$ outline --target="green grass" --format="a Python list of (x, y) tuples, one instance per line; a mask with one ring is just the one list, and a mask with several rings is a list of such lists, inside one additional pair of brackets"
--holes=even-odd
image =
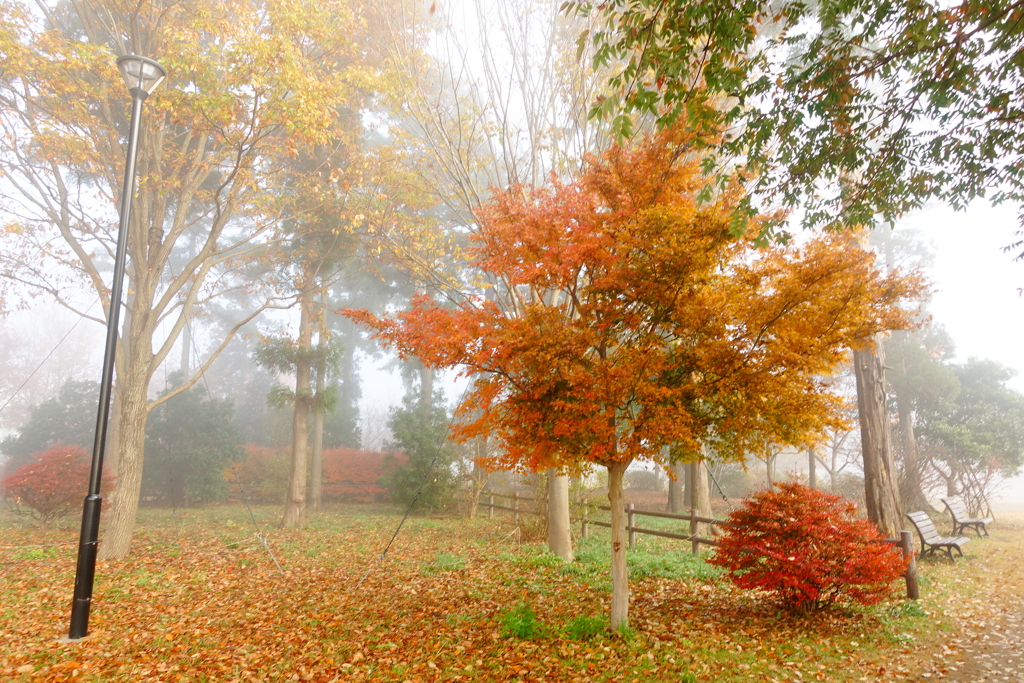
[(464, 558), (447, 552), (441, 552), (436, 555), (431, 562), (420, 564), (420, 570), (423, 575), (427, 576), (431, 576), (445, 572), (459, 571), (465, 568), (466, 562)]
[[(676, 542), (675, 547), (651, 546), (639, 546), (626, 552), (631, 579), (658, 578), (681, 580), (717, 580), (723, 575), (722, 570), (706, 562), (706, 555), (695, 556), (687, 549), (679, 549), (680, 543)], [(575, 553), (576, 562), (571, 568), (565, 567), (564, 572), (582, 576), (587, 575), (596, 576), (605, 572), (610, 562), (610, 551), (607, 538), (592, 536), (587, 539), (580, 539)]]
[[(142, 510), (132, 556), (125, 562), (100, 564), (93, 608), (97, 635), (86, 648), (52, 647), (50, 633), (67, 618), (68, 569), (74, 562), (73, 530), (41, 532), (0, 516), (7, 551), (0, 551), (0, 628), (11, 635), (0, 658), (0, 680), (23, 681), (7, 672), (29, 663), (41, 670), (72, 660), (91, 664), (74, 680), (114, 682), (174, 676), (154, 669), (154, 661), (175, 667), (188, 680), (278, 679), (319, 666), (313, 679), (420, 680), (492, 681), (499, 677), (497, 661), (518, 667), (508, 680), (615, 680), (632, 683), (786, 680), (850, 682), (876, 675), (878, 660), (895, 661), (905, 649), (949, 640), (942, 630), (954, 623), (941, 612), (960, 591), (975, 588), (977, 581), (958, 581), (970, 564), (924, 566), (933, 579), (921, 604), (895, 600), (875, 606), (800, 618), (778, 613), (755, 595), (733, 589), (717, 569), (689, 553), (688, 543), (643, 537), (627, 555), (631, 571), (631, 629), (615, 634), (608, 629), (609, 539), (603, 529), (576, 543), (574, 563), (565, 563), (539, 543), (517, 544), (510, 519), (428, 518), (405, 528), (388, 554), (356, 592), (355, 585), (376, 560), (398, 522), (401, 511), (376, 506), (331, 508), (311, 516), (307, 530), (279, 530), (280, 508), (259, 505), (253, 511), (287, 574), (280, 575), (260, 544), (246, 539), (256, 532), (243, 506), (182, 511)], [(198, 663), (224, 661), (216, 674)], [(366, 659), (342, 669), (361, 650)], [(165, 632), (172, 625), (179, 629), (171, 640)], [(53, 543), (41, 549), (23, 546)]]
[(522, 640), (530, 640), (540, 637), (546, 633), (546, 629), (541, 625), (533, 609), (527, 603), (521, 603), (514, 608), (501, 614), (499, 618), (501, 633), (504, 637)]
[(605, 617), (594, 617), (581, 615), (574, 618), (567, 623), (564, 630), (568, 638), (575, 640), (589, 640), (597, 636), (608, 633), (608, 619)]
[(13, 556), (13, 560), (43, 560), (49, 558), (56, 557), (57, 553), (56, 549), (51, 547), (31, 547), (21, 549), (15, 552)]

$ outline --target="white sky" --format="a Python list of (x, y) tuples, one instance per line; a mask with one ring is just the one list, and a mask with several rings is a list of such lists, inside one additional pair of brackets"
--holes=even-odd
[(1013, 257), (1023, 249), (1008, 254), (1001, 250), (1014, 239), (1013, 233), (1018, 227), (1016, 208), (1008, 205), (993, 208), (984, 202), (976, 202), (967, 212), (957, 213), (945, 207), (937, 207), (906, 219), (900, 224), (919, 228), (936, 246), (936, 263), (930, 274), (938, 288), (931, 306), (935, 321), (944, 324), (956, 343), (957, 359), (963, 361), (973, 356), (996, 360), (1019, 371), (1011, 386), (1024, 394), (1024, 297), (1020, 294), (1024, 285), (1024, 261), (1014, 261)]
[[(1024, 394), (1024, 297), (1020, 291), (1024, 286), (1024, 260), (1014, 262), (1013, 258), (1020, 250), (1007, 254), (1001, 249), (1010, 243), (1018, 226), (1016, 207), (1006, 205), (994, 208), (983, 202), (976, 202), (963, 214), (944, 207), (937, 207), (907, 219), (900, 224), (919, 227), (936, 245), (936, 262), (931, 272), (937, 288), (931, 307), (934, 319), (945, 326), (956, 343), (957, 360), (962, 361), (974, 356), (996, 360), (1017, 370), (1018, 374), (1009, 385)], [(996, 497), (996, 510), (1024, 510), (1024, 474), (1006, 482)]]

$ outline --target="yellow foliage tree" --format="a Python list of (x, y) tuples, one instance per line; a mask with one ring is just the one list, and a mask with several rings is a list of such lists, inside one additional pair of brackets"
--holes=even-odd
[[(0, 282), (8, 301), (27, 292), (46, 293), (84, 315), (83, 283), (108, 307), (110, 290), (104, 279), (113, 250), (123, 169), (128, 100), (114, 62), (117, 54), (136, 53), (157, 59), (169, 72), (168, 81), (147, 101), (140, 141), (137, 190), (128, 240), (127, 301), (117, 358), (118, 448), (111, 448), (117, 481), (100, 550), (101, 558), (121, 558), (128, 553), (137, 511), (147, 414), (158, 404), (191, 386), (240, 327), (267, 308), (292, 305), (275, 264), (291, 227), (325, 211), (334, 211), (339, 229), (353, 231), (380, 191), (372, 172), (379, 167), (360, 144), (362, 114), (386, 79), (373, 34), (390, 5), (356, 0), (183, 0), (26, 3), (15, 0), (0, 4), (0, 176), (6, 218), (0, 250)], [(200, 307), (226, 291), (243, 293), (239, 316), (188, 382), (156, 399), (149, 399), (150, 380)], [(302, 151), (315, 150), (331, 170), (296, 191), (297, 179), (310, 172)], [(360, 203), (338, 198), (362, 193), (372, 198)]]

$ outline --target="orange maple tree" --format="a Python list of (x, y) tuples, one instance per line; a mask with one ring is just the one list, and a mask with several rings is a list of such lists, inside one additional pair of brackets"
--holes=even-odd
[(347, 310), (343, 313), (373, 328), (377, 338), (436, 367), (458, 367), (475, 382), (458, 410), (453, 436), (461, 441), (482, 434), (497, 437), (504, 447), (492, 466), (532, 470), (554, 467), (576, 472), (594, 463), (608, 468), (612, 522), (612, 628), (627, 625), (628, 603), (622, 482), (626, 467), (638, 457), (663, 463), (662, 447), (681, 453), (709, 445), (720, 458), (737, 458), (782, 444), (804, 443), (825, 427), (841, 425), (840, 402), (824, 380), (852, 346), (878, 332), (912, 326), (911, 314), (897, 303), (922, 293), (921, 278), (896, 274), (883, 277), (850, 234), (823, 234), (799, 246), (756, 245), (756, 229), (737, 236), (731, 229), (732, 210), (743, 195), (740, 187), (708, 188), (687, 133), (669, 129), (631, 148), (616, 147), (590, 161), (578, 181), (532, 190), (516, 187), (499, 194), (479, 212), (480, 229), (472, 251), (475, 267), (511, 292), (506, 306), (475, 296), (450, 309), (421, 294), (408, 310), (381, 319), (366, 311)]

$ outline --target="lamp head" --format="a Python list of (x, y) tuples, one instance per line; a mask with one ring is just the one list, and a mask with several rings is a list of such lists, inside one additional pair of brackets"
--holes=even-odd
[(160, 64), (153, 60), (145, 57), (134, 55), (127, 55), (117, 58), (117, 64), (130, 91), (137, 88), (147, 96), (154, 91), (166, 76), (166, 71)]

